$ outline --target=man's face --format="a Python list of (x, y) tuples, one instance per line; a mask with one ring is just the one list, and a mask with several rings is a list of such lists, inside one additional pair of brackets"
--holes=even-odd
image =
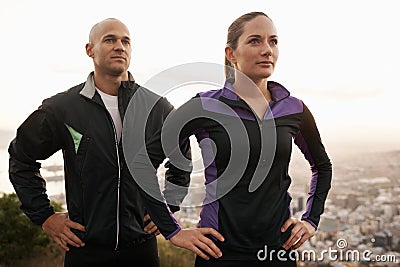
[(129, 31), (124, 24), (117, 20), (105, 20), (97, 25), (91, 34), (89, 43), (86, 48), (89, 56), (93, 58), (95, 70), (98, 74), (104, 75), (119, 76), (125, 74), (127, 71), (130, 63), (132, 47), (131, 46), (131, 41)]

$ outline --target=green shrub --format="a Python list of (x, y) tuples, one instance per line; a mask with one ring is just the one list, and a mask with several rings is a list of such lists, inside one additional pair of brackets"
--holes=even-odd
[[(10, 194), (4, 194), (0, 199), (0, 265), (6, 265), (44, 253), (51, 243), (52, 242), (39, 226), (32, 223), (23, 213), (20, 208), (20, 202), (15, 193)], [(61, 204), (52, 202), (52, 203), (57, 211), (61, 211)]]

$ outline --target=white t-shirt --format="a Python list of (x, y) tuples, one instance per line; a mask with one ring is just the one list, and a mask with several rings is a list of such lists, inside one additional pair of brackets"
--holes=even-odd
[(113, 120), (117, 136), (118, 142), (120, 141), (122, 130), (122, 123), (120, 115), (118, 108), (118, 96), (109, 95), (96, 88), (97, 92), (99, 93), (106, 108), (110, 114)]

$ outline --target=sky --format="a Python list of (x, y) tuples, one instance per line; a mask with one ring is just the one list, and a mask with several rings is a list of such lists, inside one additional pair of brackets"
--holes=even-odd
[[(182, 64), (196, 62), (206, 62), (223, 64), (227, 30), (232, 21), (244, 13), (258, 10), (267, 13), (274, 22), (278, 31), (280, 55), (274, 74), (270, 79), (281, 83), (295, 96), (303, 100), (314, 114), (323, 139), (337, 147), (346, 148), (350, 143), (373, 147), (383, 146), (400, 150), (400, 125), (398, 117), (399, 85), (400, 39), (397, 32), (400, 22), (396, 0), (368, 1), (347, 0), (325, 1), (316, 0), (304, 1), (267, 0), (229, 1), (224, 0), (184, 1), (171, 0), (167, 1), (101, 1), (60, 1), (0, 0), (0, 26), (2, 58), (0, 112), (0, 129), (14, 131), (32, 111), (38, 107), (43, 99), (65, 90), (85, 80), (92, 67), (91, 59), (86, 55), (84, 47), (88, 39), (88, 34), (93, 24), (110, 17), (118, 18), (127, 25), (131, 32), (133, 50), (130, 70), (138, 83), (143, 84), (161, 71)], [(200, 85), (180, 89), (179, 93), (167, 96), (176, 106), (205, 88)]]

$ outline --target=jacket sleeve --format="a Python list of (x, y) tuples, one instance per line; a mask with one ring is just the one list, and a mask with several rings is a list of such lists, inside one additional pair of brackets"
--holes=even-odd
[(40, 225), (50, 216), (55, 212), (46, 193), (46, 183), (40, 173), (41, 164), (36, 161), (46, 159), (61, 148), (59, 137), (57, 137), (56, 128), (52, 116), (41, 108), (39, 108), (28, 117), (17, 130), (16, 138), (10, 143), (8, 151), (10, 156), (9, 161), (9, 178), (21, 202), (21, 208), (33, 223)]
[(329, 158), (322, 143), (320, 135), (313, 117), (307, 106), (303, 104), (303, 114), (300, 129), (294, 138), (294, 141), (306, 158), (310, 165), (312, 174), (311, 176), (310, 187), (306, 207), (306, 211), (302, 216), (302, 220), (306, 220), (310, 223), (317, 229), (320, 219), (320, 215), (323, 214), (325, 201), (329, 190), (331, 186), (332, 172), (332, 166)]
[[(157, 171), (158, 167), (169, 154), (164, 153), (161, 140), (162, 136), (162, 124), (166, 118), (174, 109), (163, 97), (155, 106), (150, 113), (149, 119), (146, 124), (146, 136), (145, 147), (130, 154), (135, 156), (128, 159), (131, 173), (137, 183), (138, 183), (144, 204), (153, 221), (157, 226), (163, 236), (168, 239), (178, 233), (181, 228), (172, 213), (179, 209), (179, 205), (187, 193), (187, 189), (190, 181), (191, 166), (187, 166), (183, 168), (169, 161), (164, 165), (167, 169), (166, 174), (166, 190), (162, 193), (158, 182)], [(188, 140), (181, 143), (179, 148), (188, 158), (188, 163), (190, 160), (190, 146)], [(145, 98), (143, 98), (141, 110), (128, 115), (133, 121), (138, 120), (139, 112), (143, 112), (146, 108)], [(171, 190), (176, 186), (180, 190)], [(162, 113), (162, 121), (159, 120)]]
[[(174, 213), (180, 210), (180, 205), (184, 199), (188, 192), (188, 188), (190, 183), (190, 173), (187, 169), (191, 169), (191, 165), (187, 165), (187, 167), (185, 171), (176, 166), (168, 160), (165, 165), (167, 169), (165, 175), (165, 182), (163, 194), (166, 200), (171, 211)], [(191, 152), (189, 139), (182, 141), (180, 148), (183, 154), (189, 160), (191, 160)]]
[(177, 109), (173, 111), (164, 125), (164, 147), (168, 156), (169, 160), (165, 166), (169, 168), (166, 174), (166, 182), (163, 193), (172, 211), (174, 212), (179, 210), (179, 206), (188, 192), (188, 188), (190, 183), (190, 175), (193, 168), (191, 158), (190, 136), (195, 135), (197, 129), (201, 127), (201, 115), (203, 110), (199, 102), (198, 94)]

